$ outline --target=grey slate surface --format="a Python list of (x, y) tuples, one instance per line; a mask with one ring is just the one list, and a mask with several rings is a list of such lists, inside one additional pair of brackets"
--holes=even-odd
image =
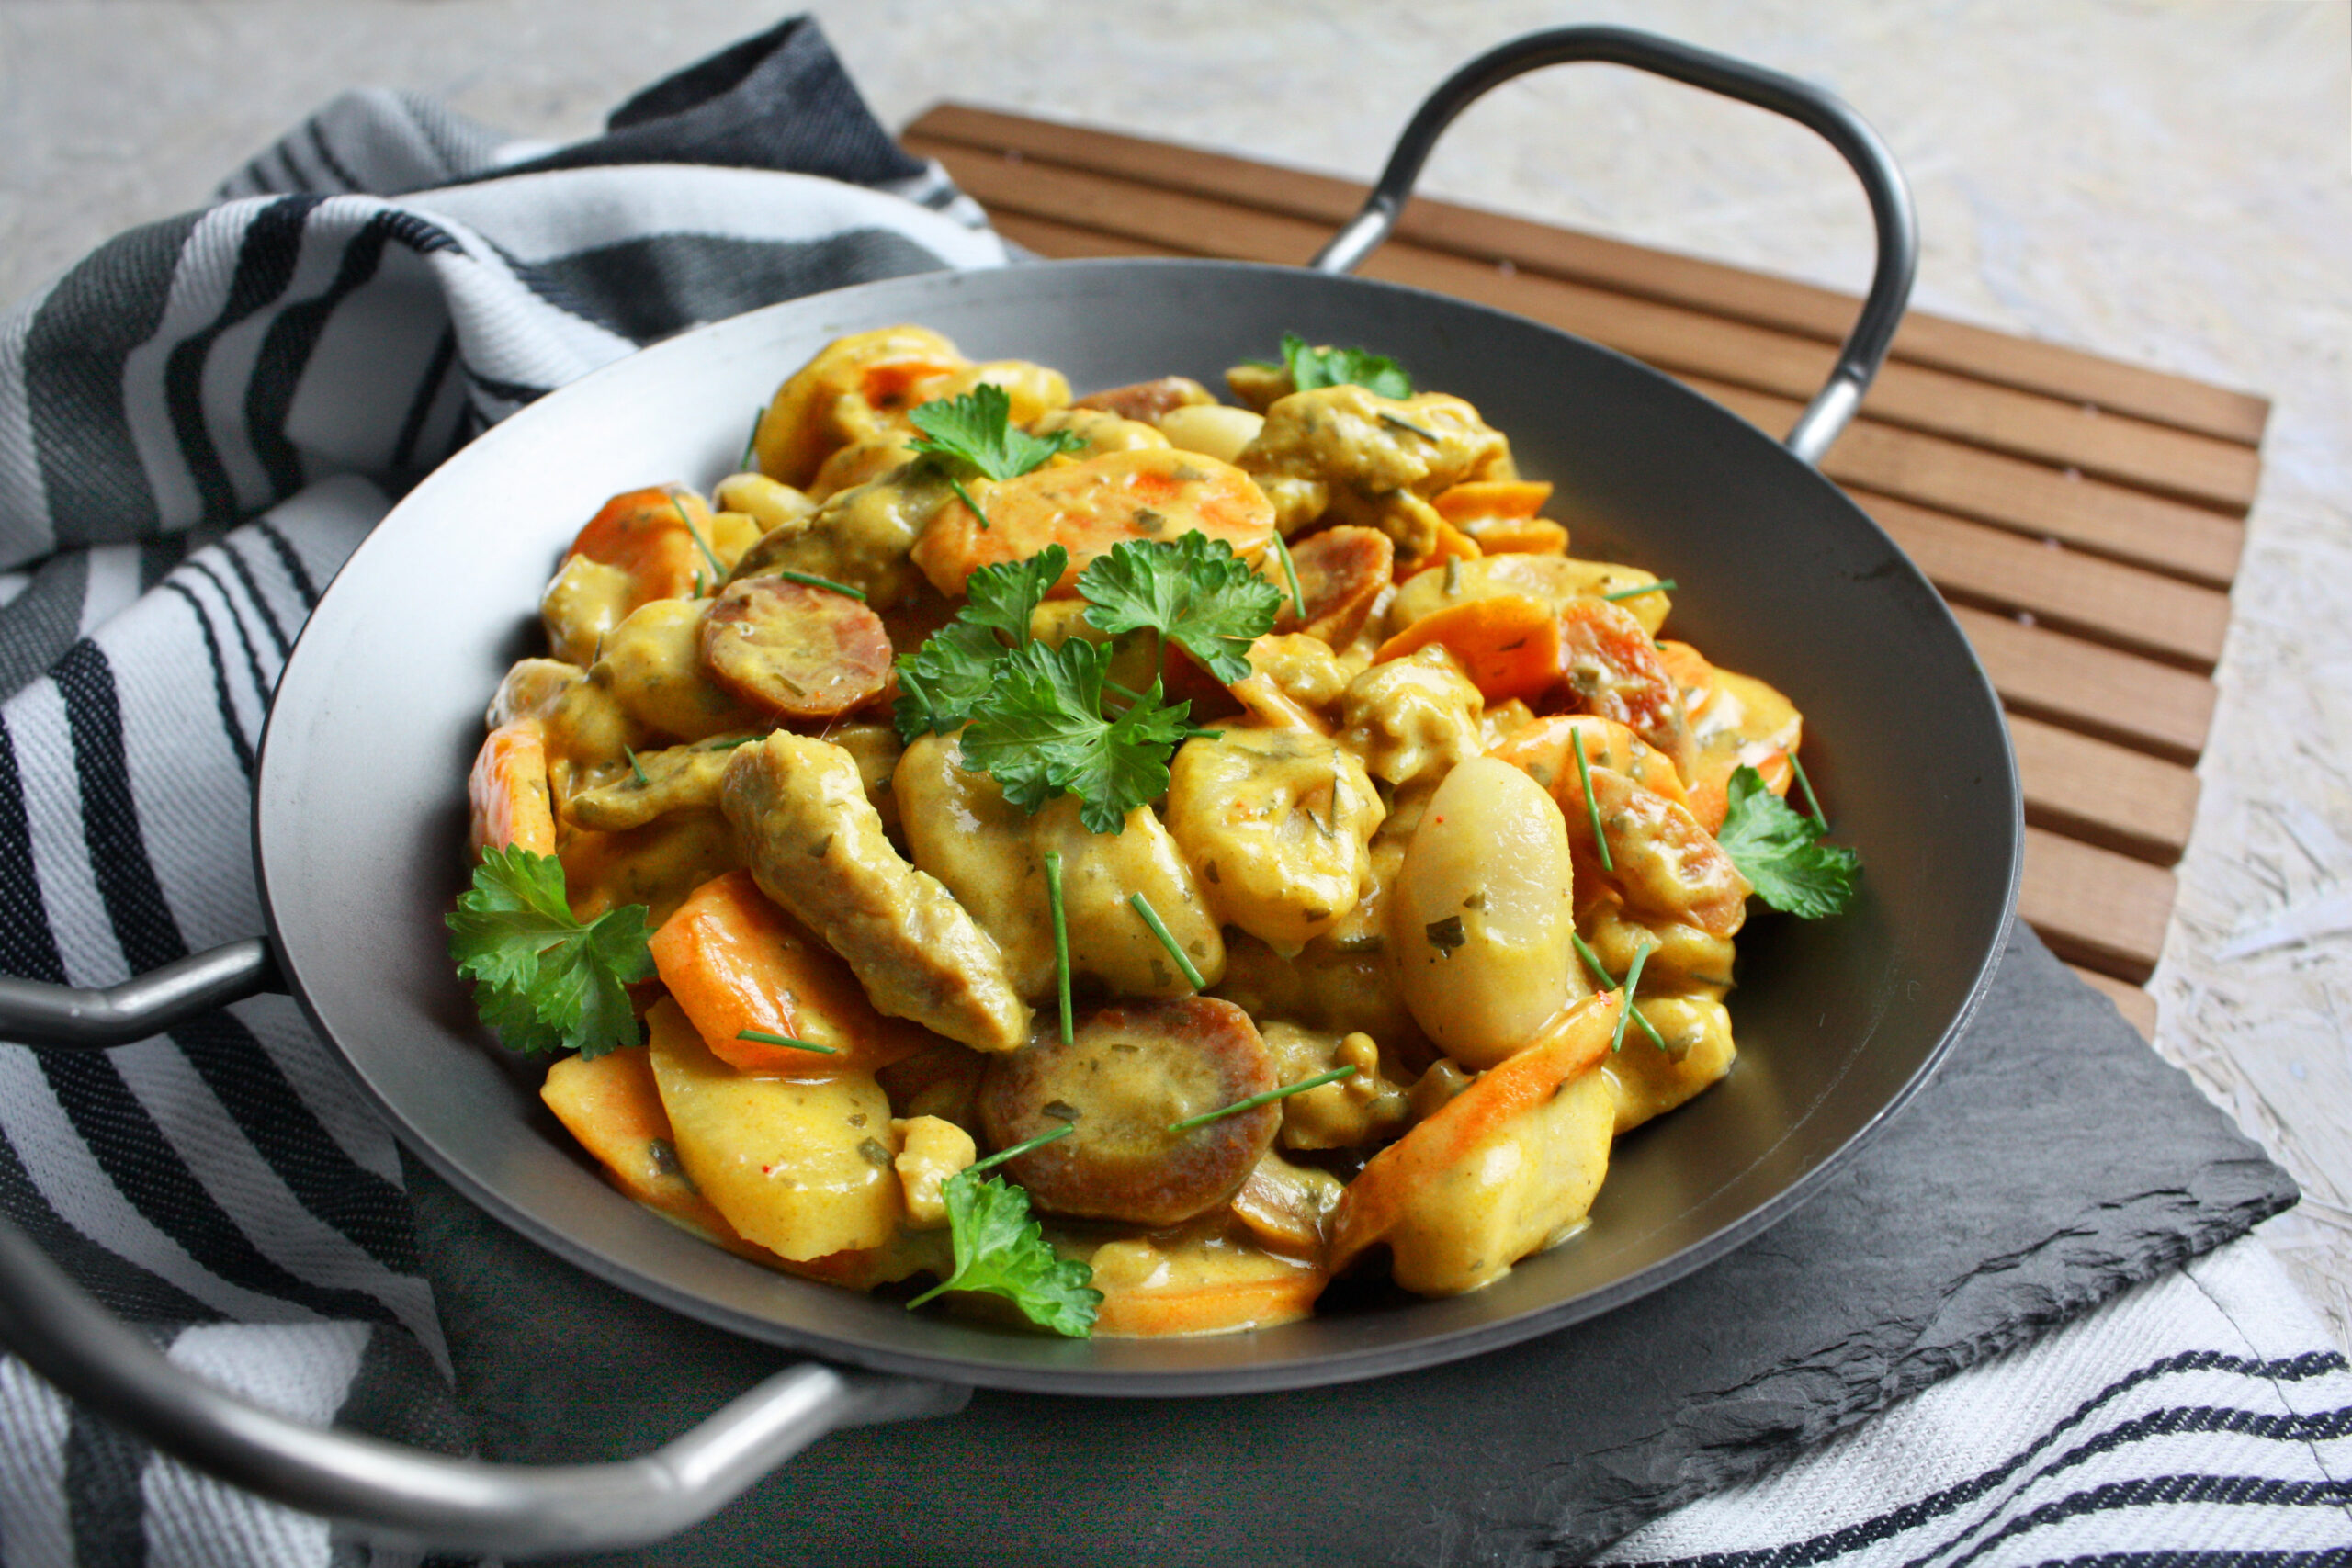
[[(1442, 1369), (1333, 1389), (1199, 1401), (1140, 1402), (979, 1393), (960, 1417), (835, 1434), (676, 1542), (598, 1562), (675, 1565), (1064, 1563), (1571, 1564), (1677, 1504), (1748, 1477), (1874, 1411), (2234, 1236), (2295, 1201), (2294, 1183), (2020, 926), (1972, 1030), (1908, 1110), (1795, 1214), (1736, 1253), (1642, 1301), (1547, 1337)], [(418, 1169), (419, 1226), (467, 1401), (490, 1458), (546, 1462), (632, 1456), (665, 1440), (790, 1358), (642, 1304), (511, 1236)]]

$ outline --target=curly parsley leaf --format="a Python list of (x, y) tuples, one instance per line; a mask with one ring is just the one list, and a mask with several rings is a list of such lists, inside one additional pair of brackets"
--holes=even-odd
[(1034, 610), (1067, 569), (1067, 550), (1053, 544), (1028, 559), (976, 569), (967, 582), (967, 602), (953, 621), (897, 664), (901, 694), (892, 715), (902, 739), (910, 743), (923, 734), (952, 731), (966, 723), (989, 693), (1000, 663), (1012, 649), (1027, 644)]
[(948, 1291), (988, 1292), (1009, 1300), (1035, 1323), (1056, 1333), (1073, 1337), (1090, 1337), (1102, 1294), (1091, 1287), (1091, 1269), (1081, 1261), (1059, 1258), (1045, 1240), (1023, 1189), (998, 1178), (978, 1178), (968, 1169), (944, 1181), (940, 1191), (949, 1217), (956, 1272), (909, 1303), (915, 1307)]
[(1008, 800), (1033, 813), (1065, 792), (1080, 797), (1081, 822), (1094, 833), (1118, 834), (1128, 812), (1166, 794), (1170, 784), (1169, 756), (1188, 731), (1189, 702), (1165, 704), (1158, 682), (1116, 716), (1105, 716), (1101, 706), (1107, 650), (1073, 637), (1056, 649), (1034, 642), (1005, 656), (987, 701), (976, 708), (961, 738), (961, 765), (993, 776)]
[(1296, 333), (1285, 333), (1281, 350), (1295, 390), (1304, 391), (1346, 384), (1361, 385), (1379, 396), (1399, 400), (1412, 396), (1412, 378), (1394, 359), (1358, 348), (1315, 347)]
[(1002, 481), (1030, 472), (1058, 453), (1083, 446), (1080, 436), (1065, 430), (1039, 438), (1012, 426), (1009, 396), (1002, 388), (984, 381), (966, 395), (922, 403), (909, 412), (909, 419), (923, 434), (910, 445), (914, 450), (955, 463), (967, 464), (989, 479)]
[(1282, 602), (1282, 591), (1240, 558), (1227, 543), (1193, 531), (1171, 542), (1124, 541), (1089, 565), (1077, 581), (1080, 595), (1091, 603), (1084, 618), (1098, 628), (1116, 634), (1148, 627), (1184, 647), (1222, 682), (1235, 682), (1250, 674), (1250, 644), (1271, 630)]
[(509, 1048), (531, 1054), (573, 1049), (591, 1058), (642, 1039), (626, 987), (653, 974), (644, 905), (622, 906), (583, 924), (570, 912), (561, 863), (517, 846), (485, 849), (468, 891), (447, 918), (452, 959), (461, 976), (472, 980), (478, 1013)]
[(1768, 906), (1809, 919), (1840, 913), (1851, 898), (1861, 864), (1856, 851), (1823, 841), (1819, 826), (1776, 796), (1753, 767), (1741, 766), (1732, 774), (1728, 785), (1728, 810), (1716, 840)]

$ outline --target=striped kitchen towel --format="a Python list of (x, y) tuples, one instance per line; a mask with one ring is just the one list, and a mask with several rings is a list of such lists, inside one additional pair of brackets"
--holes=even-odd
[[(254, 750), (274, 680), (320, 589), (401, 490), (471, 435), (544, 391), (680, 328), (804, 291), (923, 269), (1001, 265), (1005, 250), (937, 170), (906, 157), (874, 123), (811, 22), (793, 21), (662, 83), (616, 113), (607, 134), (565, 148), (520, 147), (420, 98), (349, 94), (238, 172), (210, 208), (125, 234), (0, 321), (0, 971), (96, 986), (261, 929), (247, 837)], [(1610, 1562), (1712, 1564), (2314, 1563), (2348, 1561), (2352, 1371), (2254, 1239), (2132, 1292), (2030, 1349), (1962, 1371), (1764, 1481), (1688, 1506), (1623, 1542)], [(0, 1044), (0, 1205), (96, 1297), (199, 1375), (291, 1415), (458, 1452), (467, 1442), (391, 1139), (287, 998), (261, 998), (111, 1054), (49, 1054)], [(62, 1400), (17, 1363), (0, 1360), (0, 1566), (413, 1563), (191, 1472)]]
[[(252, 877), (250, 775), (273, 682), (320, 590), (398, 492), (476, 433), (544, 392), (682, 328), (811, 291), (918, 271), (1002, 265), (1006, 250), (937, 167), (904, 154), (873, 119), (812, 20), (792, 21), (655, 85), (614, 114), (607, 134), (560, 149), (517, 145), (427, 99), (379, 91), (345, 95), (229, 179), (213, 206), (124, 234), (0, 320), (0, 972), (46, 981), (100, 986), (263, 929)], [(0, 1205), (108, 1308), (141, 1325), (181, 1365), (297, 1416), (455, 1450), (465, 1443), (390, 1138), (285, 997), (266, 997), (109, 1054), (0, 1052)], [(0, 1364), (0, 1562), (296, 1564), (405, 1560), (336, 1544), (325, 1527), (195, 1476), (62, 1401), (13, 1360)]]

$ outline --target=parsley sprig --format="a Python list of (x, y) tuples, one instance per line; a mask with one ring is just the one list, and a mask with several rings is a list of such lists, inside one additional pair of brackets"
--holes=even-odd
[(1128, 637), (1145, 634), (1182, 646), (1224, 680), (1247, 675), (1249, 646), (1271, 628), (1282, 596), (1222, 542), (1193, 533), (1174, 541), (1125, 541), (1089, 565), (1077, 581), (1089, 622), (1115, 639), (1108, 648), (1075, 636), (1052, 648), (1033, 639), (1029, 623), (1037, 605), (1068, 568), (1068, 551), (1055, 544), (1026, 560), (978, 569), (967, 582), (967, 604), (954, 621), (898, 664), (901, 695), (893, 716), (903, 739), (962, 728), (961, 765), (994, 776), (1008, 799), (1032, 812), (1064, 793), (1080, 798), (1081, 821), (1091, 832), (1117, 834), (1128, 812), (1165, 794), (1173, 749), (1192, 733), (1189, 702), (1168, 703), (1160, 681), (1137, 693), (1105, 680), (1108, 665)]
[(922, 403), (909, 412), (909, 419), (922, 434), (910, 446), (940, 463), (956, 494), (985, 529), (988, 525), (985, 513), (965, 488), (964, 479), (977, 475), (1001, 482), (1035, 470), (1057, 454), (1084, 446), (1082, 438), (1069, 430), (1040, 437), (1018, 429), (1012, 423), (1010, 397), (1002, 388), (984, 381), (965, 395)]
[(1773, 794), (1754, 767), (1741, 766), (1728, 781), (1728, 810), (1716, 840), (1770, 908), (1813, 919), (1840, 913), (1851, 898), (1861, 864), (1855, 850), (1825, 842), (1826, 822), (1799, 814)]
[(955, 1269), (951, 1275), (909, 1303), (910, 1310), (948, 1291), (992, 1293), (1012, 1302), (1034, 1323), (1066, 1337), (1089, 1337), (1103, 1294), (1091, 1287), (1091, 1269), (1082, 1261), (1060, 1258), (1046, 1241), (1024, 1190), (998, 1177), (982, 1179), (978, 1173), (1069, 1133), (1069, 1123), (981, 1160), (945, 1179), (940, 1192), (949, 1216)]
[(1359, 348), (1316, 347), (1295, 333), (1285, 333), (1282, 341), (1283, 358), (1295, 390), (1306, 391), (1346, 384), (1361, 385), (1379, 396), (1400, 400), (1412, 396), (1412, 378), (1394, 359)]
[(561, 862), (516, 846), (485, 849), (468, 890), (447, 917), (450, 953), (460, 976), (472, 980), (478, 1013), (509, 1048), (533, 1054), (573, 1049), (591, 1058), (643, 1038), (625, 987), (652, 974), (645, 905), (622, 906), (583, 924), (570, 911)]

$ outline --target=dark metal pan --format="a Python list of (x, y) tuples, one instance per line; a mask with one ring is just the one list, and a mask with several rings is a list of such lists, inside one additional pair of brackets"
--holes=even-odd
[[(1362, 1380), (1476, 1353), (1608, 1311), (1713, 1259), (1787, 1213), (1923, 1083), (1980, 997), (2011, 917), (2022, 831), (2014, 767), (1995, 695), (1938, 596), (1883, 534), (1811, 466), (1848, 419), (1887, 347), (1908, 290), (1916, 248), (1907, 197), (1887, 152), (1849, 108), (1806, 85), (1677, 44), (1611, 28), (1569, 28), (1517, 40), (1464, 67), (1419, 111), (1370, 201), (1308, 270), (1204, 262), (1079, 262), (899, 279), (776, 306), (670, 341), (547, 398), (488, 434), (417, 488), (353, 556), (306, 627), (277, 693), (257, 781), (256, 852), (270, 938), (189, 961), (187, 974), (64, 998), (12, 982), (0, 993), (0, 1036), (67, 1044), (115, 1043), (258, 987), (275, 967), (413, 1151), (500, 1219), (596, 1275), (707, 1323), (823, 1357), (766, 1383), (669, 1449), (630, 1465), (533, 1472), (458, 1463), (292, 1426), (190, 1383), (85, 1303), (14, 1234), (0, 1235), (0, 1335), (54, 1382), (177, 1455), (257, 1491), (380, 1534), (528, 1553), (655, 1540), (706, 1515), (770, 1466), (835, 1426), (956, 1408), (969, 1385), (1104, 1395), (1199, 1395)], [(971, 354), (1059, 366), (1082, 389), (1181, 372), (1206, 380), (1292, 332), (1396, 355), (1425, 386), (1464, 394), (1510, 437), (1524, 470), (1556, 482), (1580, 553), (1630, 560), (1679, 579), (1675, 626), (1715, 659), (1783, 687), (1804, 713), (1812, 773), (1868, 868), (1858, 906), (1834, 921), (1758, 920), (1743, 940), (1736, 1072), (1688, 1107), (1622, 1140), (1589, 1230), (1483, 1291), (1454, 1299), (1385, 1303), (1265, 1331), (1195, 1339), (1065, 1341), (957, 1321), (770, 1272), (688, 1237), (606, 1188), (480, 1030), (444, 953), (440, 917), (460, 885), (461, 786), (488, 694), (534, 637), (528, 614), (563, 538), (610, 493), (673, 478), (707, 481), (731, 468), (741, 419), (793, 367), (840, 333), (904, 321), (940, 328)], [(1878, 224), (1877, 276), (1833, 378), (1783, 446), (1650, 369), (1568, 335), (1477, 306), (1344, 276), (1388, 231), (1437, 133), (1478, 93), (1529, 68), (1575, 60), (1628, 64), (1782, 112), (1823, 134), (1860, 175)]]

